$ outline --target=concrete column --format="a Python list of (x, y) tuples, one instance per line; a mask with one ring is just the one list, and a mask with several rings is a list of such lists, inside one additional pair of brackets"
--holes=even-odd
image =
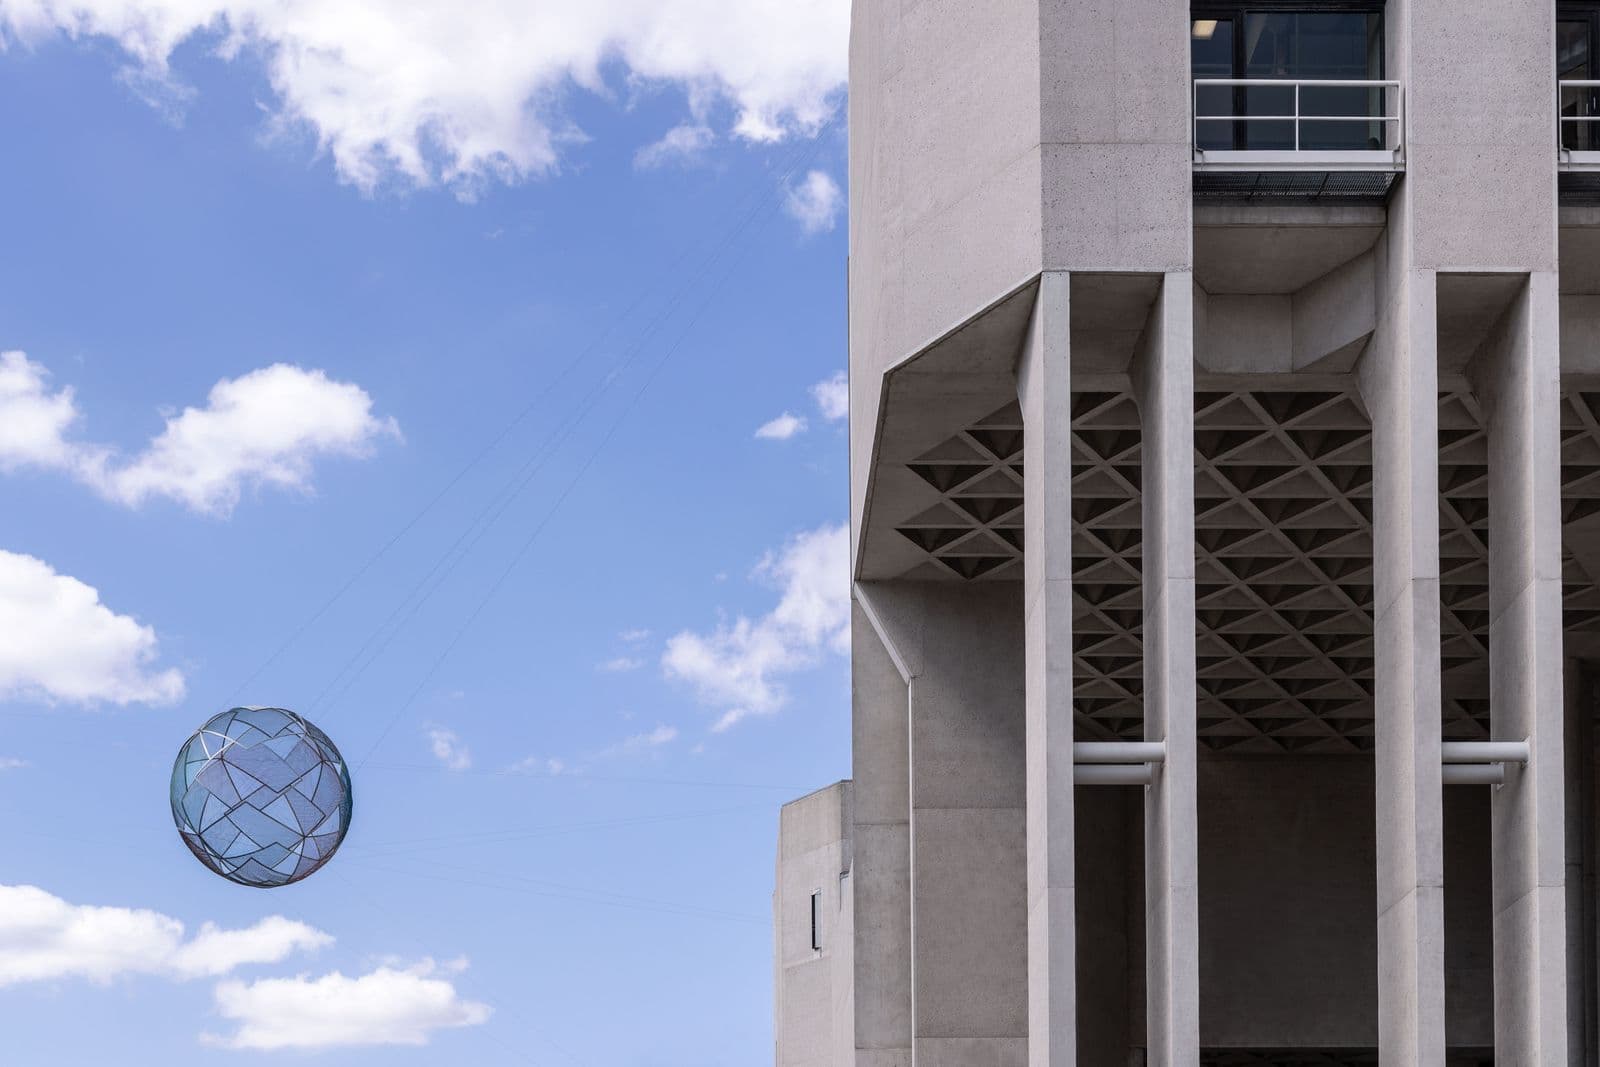
[(1563, 724), (1558, 314), (1555, 272), (1534, 272), (1474, 361), (1472, 372), (1488, 423), (1491, 730), (1495, 739), (1529, 740), (1532, 755), (1527, 766), (1508, 766), (1506, 783), (1492, 798), (1495, 1025), (1496, 1062), (1525, 1067), (1565, 1067), (1567, 1061), (1564, 867)]
[[(1016, 582), (895, 581), (857, 584), (857, 602), (867, 608), (906, 679), (909, 841), (907, 969), (896, 966), (883, 977), (909, 981), (908, 1000), (897, 996), (889, 1007), (896, 1013), (909, 1004), (910, 1059), (921, 1067), (962, 1067), (971, 1063), (1019, 1067), (1027, 1055), (1027, 943), (1022, 632), (1021, 592)], [(900, 1067), (902, 1061), (885, 1056), (869, 1061), (858, 1055), (858, 1063)], [(858, 927), (865, 915), (859, 903), (868, 885), (862, 876), (856, 884)], [(874, 799), (856, 782), (857, 810)], [(864, 862), (865, 838), (856, 842), (858, 865)], [(862, 1019), (862, 990), (857, 990), (857, 1018)]]
[(1199, 1059), (1197, 843), (1193, 367), (1193, 279), (1188, 272), (1166, 274), (1133, 368), (1142, 426), (1142, 541), (1144, 721), (1145, 739), (1167, 743), (1164, 767), (1146, 794), (1146, 971), (1149, 1067), (1192, 1067)]
[(1024, 425), (1025, 558), (1024, 563), (1027, 896), (1028, 916), (1028, 1052), (1030, 1067), (1073, 1067), (1076, 1063), (1075, 903), (1073, 773), (1071, 534), (1070, 273), (1045, 272), (1040, 286), (1016, 377)]
[(1441, 782), (1441, 696), (1438, 489), (1438, 391), (1436, 285), (1433, 271), (1395, 270), (1380, 307), (1378, 328), (1359, 372), (1359, 384), (1373, 422), (1373, 538), (1374, 572), (1376, 833), (1379, 1024), (1379, 1058), (1386, 1067), (1443, 1067), (1446, 1047), (1444, 1001), (1443, 822)]
[(910, 1067), (912, 1039), (912, 991), (910, 921), (909, 750), (908, 670), (877, 619), (871, 595), (858, 586), (852, 607), (852, 703), (853, 846), (852, 871), (853, 923), (854, 1067)]

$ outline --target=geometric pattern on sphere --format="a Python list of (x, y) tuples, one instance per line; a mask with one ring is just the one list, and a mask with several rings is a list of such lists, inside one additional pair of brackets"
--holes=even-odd
[(286, 708), (233, 708), (208, 720), (180, 749), (172, 771), (170, 798), (173, 815), (183, 841), (200, 861), (218, 874), (241, 885), (268, 888), (294, 883), (312, 874), (332, 857), (348, 830), (352, 812), (352, 791), (348, 769), (336, 746), (318, 727)]

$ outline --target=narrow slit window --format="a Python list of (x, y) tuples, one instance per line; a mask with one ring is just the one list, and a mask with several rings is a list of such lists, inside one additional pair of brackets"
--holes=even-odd
[(812, 950), (820, 950), (822, 946), (821, 937), (821, 890), (815, 890), (810, 896), (810, 926), (811, 946)]

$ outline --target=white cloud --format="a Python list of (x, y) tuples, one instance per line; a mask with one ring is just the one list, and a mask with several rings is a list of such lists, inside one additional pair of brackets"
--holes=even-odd
[(273, 130), (306, 129), (330, 156), (341, 179), (368, 190), (392, 178), (413, 186), (451, 185), (465, 196), (488, 181), (516, 181), (557, 167), (562, 146), (584, 139), (565, 112), (572, 87), (611, 96), (602, 76), (604, 65), (620, 60), (633, 87), (681, 89), (696, 120), (719, 103), (732, 107), (734, 135), (762, 143), (817, 129), (832, 112), (846, 80), (849, 0), (592, 0), (581, 5), (504, 0), (395, 6), (392, 0), (0, 0), (0, 36), (36, 45), (55, 35), (111, 38), (128, 58), (124, 79), (151, 102), (177, 108), (189, 92), (169, 65), (178, 46), (196, 39), (223, 58), (260, 57), (275, 96), (270, 120)]
[(567, 768), (564, 760), (552, 757), (541, 757), (529, 755), (506, 768), (508, 773), (556, 776), (564, 773)]
[(154, 975), (177, 979), (221, 976), (243, 965), (278, 962), (296, 951), (316, 949), (331, 943), (332, 937), (300, 922), (273, 915), (243, 929), (225, 930), (206, 923), (194, 937), (185, 941), (183, 922), (151, 910), (71, 904), (35, 886), (0, 885), (0, 987), (22, 983), (77, 978), (103, 983), (125, 975)]
[(267, 485), (310, 492), (313, 461), (325, 455), (366, 456), (381, 437), (399, 435), (394, 419), (374, 417), (371, 397), (357, 385), (333, 381), (323, 372), (280, 363), (215, 383), (204, 407), (191, 407), (167, 418), (164, 429), (137, 455), (124, 459), (107, 447), (70, 440), (65, 432), (78, 417), (70, 387), (51, 394), (45, 384), (46, 370), (18, 351), (0, 354), (0, 471), (27, 466), (66, 471), (107, 498), (134, 507), (155, 496), (173, 499), (196, 511), (225, 516), (232, 511), (245, 487)]
[(622, 673), (636, 670), (644, 665), (644, 661), (638, 658), (622, 656), (605, 661), (598, 665), (599, 670), (610, 673)]
[(648, 639), (651, 635), (651, 630), (644, 628), (635, 628), (622, 631), (619, 635), (619, 638), (626, 643), (634, 644)]
[(455, 731), (434, 726), (428, 730), (431, 753), (448, 769), (454, 771), (463, 771), (471, 768), (472, 762), (470, 750), (461, 740)]
[(756, 570), (757, 575), (782, 586), (782, 595), (773, 610), (755, 620), (743, 616), (708, 633), (680, 632), (669, 639), (661, 661), (666, 676), (690, 683), (703, 702), (723, 712), (713, 729), (721, 732), (747, 716), (775, 713), (787, 697), (777, 678), (814, 665), (825, 652), (846, 653), (849, 644), (849, 584), (847, 527), (830, 524), (794, 537), (779, 553), (768, 553)]
[(98, 590), (73, 577), (61, 574), (36, 557), (0, 550), (0, 634), (7, 635), (0, 643), (0, 699), (23, 697), (77, 703), (170, 703), (183, 697), (185, 686), (181, 672), (175, 668), (158, 670), (151, 666), (158, 653), (155, 631), (128, 616), (116, 614), (100, 602)]
[(20, 351), (0, 352), (0, 470), (11, 470), (26, 466), (49, 467), (69, 466), (74, 460), (74, 448), (66, 442), (66, 432), (78, 416), (71, 387), (51, 393), (46, 385), (47, 371)]
[(14, 757), (0, 757), (0, 771), (24, 768), (29, 766), (29, 761)]
[(657, 748), (670, 743), (678, 737), (678, 728), (662, 724), (651, 731), (630, 736), (623, 741), (620, 747), (622, 752), (631, 753)]
[(218, 1013), (238, 1025), (232, 1035), (204, 1035), (205, 1042), (233, 1049), (270, 1050), (288, 1048), (313, 1049), (383, 1045), (426, 1046), (435, 1030), (486, 1023), (492, 1011), (487, 1005), (461, 998), (452, 982), (437, 972), (450, 970), (425, 959), (408, 969), (385, 965), (358, 977), (347, 977), (337, 971), (318, 977), (269, 978), (246, 983), (235, 979), (219, 983), (214, 993)]
[(164, 430), (128, 465), (106, 471), (104, 491), (113, 498), (134, 506), (155, 495), (175, 499), (198, 511), (226, 515), (235, 506), (245, 485), (258, 484), (308, 491), (313, 460), (320, 455), (365, 456), (378, 438), (399, 433), (393, 420), (373, 417), (371, 399), (359, 386), (330, 380), (325, 373), (280, 363), (216, 383), (204, 408), (188, 408), (168, 420)]
[(800, 224), (803, 231), (808, 235), (832, 230), (843, 203), (842, 192), (833, 178), (823, 171), (811, 170), (800, 183), (787, 189), (784, 204), (785, 211)]
[(847, 417), (849, 400), (847, 373), (841, 369), (830, 377), (812, 386), (810, 392), (824, 418), (829, 421), (836, 421)]
[(787, 440), (804, 431), (808, 425), (803, 417), (798, 417), (786, 411), (757, 429), (754, 436), (758, 439), (773, 440)]
[(689, 164), (697, 161), (715, 141), (715, 133), (707, 126), (700, 123), (685, 123), (671, 129), (659, 140), (640, 149), (633, 158), (636, 168), (645, 170), (656, 169), (672, 164)]

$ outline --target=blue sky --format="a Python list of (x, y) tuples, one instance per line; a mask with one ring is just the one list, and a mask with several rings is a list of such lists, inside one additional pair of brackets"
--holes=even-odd
[[(753, 1064), (771, 1057), (770, 886), (778, 804), (848, 774), (844, 424), (843, 5), (712, 2), (483, 5), (458, 18), (450, 5), (327, 4), (113, 0), (85, 7), (0, 0), (0, 189), (8, 206), (0, 265), (0, 724), (0, 1024), (6, 1064), (207, 1062)], [(287, 705), (324, 727), (355, 769), (356, 821), (338, 857), (303, 884), (266, 892), (232, 886), (195, 863), (174, 833), (165, 791), (173, 754), (199, 722), (233, 704)]]

